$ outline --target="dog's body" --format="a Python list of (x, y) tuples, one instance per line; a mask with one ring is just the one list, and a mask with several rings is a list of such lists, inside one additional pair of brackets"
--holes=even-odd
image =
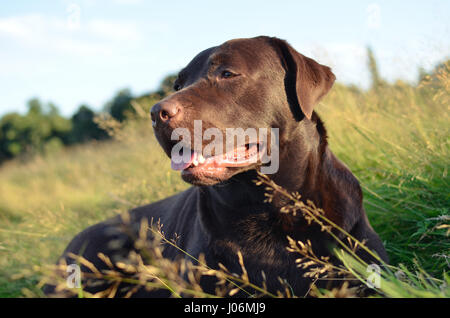
[[(178, 127), (186, 127), (192, 131), (194, 119), (204, 120), (204, 127), (243, 127), (279, 127), (279, 171), (268, 177), (288, 191), (298, 191), (304, 201), (309, 200), (325, 211), (325, 216), (361, 241), (387, 262), (387, 256), (382, 243), (370, 225), (362, 206), (362, 191), (356, 178), (331, 152), (327, 146), (326, 131), (320, 119), (313, 111), (313, 106), (329, 91), (335, 79), (330, 69), (300, 54), (284, 41), (275, 38), (259, 37), (258, 38), (233, 40), (202, 52), (181, 72), (175, 84), (176, 92), (153, 107), (152, 118), (158, 141), (169, 156), (174, 145), (170, 138), (172, 131)], [(300, 255), (287, 251), (287, 236), (304, 242), (310, 240), (317, 256), (331, 256), (332, 238), (314, 224), (308, 224), (302, 216), (289, 216), (280, 212), (280, 208), (288, 203), (284, 197), (275, 194), (271, 202), (264, 202), (264, 188), (254, 183), (260, 162), (242, 167), (216, 166), (210, 171), (196, 165), (183, 167), (182, 178), (195, 186), (170, 198), (130, 211), (130, 224), (136, 234), (143, 219), (149, 223), (159, 221), (167, 238), (178, 237), (177, 244), (187, 255), (172, 246), (165, 247), (164, 256), (170, 259), (194, 257), (204, 254), (208, 267), (217, 268), (220, 262), (232, 272), (241, 273), (241, 267), (236, 254), (240, 251), (251, 282), (258, 286), (262, 285), (264, 275), (269, 292), (274, 292), (282, 288), (279, 277), (287, 281), (295, 295), (304, 296), (310, 288), (311, 279), (303, 276), (305, 270), (298, 268), (295, 261)], [(69, 253), (81, 255), (102, 270), (107, 267), (98, 257), (99, 251), (117, 261), (134, 249), (134, 241), (122, 231), (123, 221), (119, 216), (111, 220), (92, 226), (75, 237), (63, 254), (63, 259), (68, 263), (74, 262)], [(142, 287), (134, 296), (170, 296), (165, 290), (147, 291)], [(200, 282), (204, 291), (214, 293), (216, 280), (205, 278)], [(359, 255), (368, 262), (374, 261), (365, 252)], [(94, 292), (105, 286), (96, 286), (85, 289)], [(50, 293), (54, 290), (48, 286), (46, 292)], [(118, 248), (112, 241), (121, 243)]]

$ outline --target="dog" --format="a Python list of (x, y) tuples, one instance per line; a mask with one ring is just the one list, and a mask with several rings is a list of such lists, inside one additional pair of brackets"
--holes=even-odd
[[(316, 255), (327, 257), (337, 263), (329, 247), (335, 243), (333, 238), (317, 224), (310, 224), (301, 214), (294, 216), (279, 211), (290, 201), (275, 192), (271, 200), (267, 200), (265, 187), (255, 184), (259, 170), (268, 165), (260, 159), (251, 160), (263, 145), (259, 140), (251, 140), (231, 150), (239, 151), (243, 157), (234, 161), (223, 160), (223, 156), (214, 152), (208, 157), (201, 154), (207, 144), (203, 139), (188, 150), (188, 159), (184, 162), (175, 162), (173, 149), (178, 144), (173, 138), (173, 132), (181, 127), (191, 134), (183, 139), (184, 145), (198, 134), (194, 126), (196, 119), (202, 122), (201, 133), (210, 127), (224, 133), (227, 127), (278, 129), (278, 141), (272, 144), (277, 146), (279, 164), (276, 173), (266, 174), (270, 180), (289, 192), (298, 192), (303, 202), (309, 202), (322, 209), (327, 218), (359, 240), (386, 262), (388, 258), (382, 242), (369, 223), (362, 204), (363, 195), (358, 181), (346, 166), (337, 159), (328, 147), (325, 126), (313, 109), (331, 89), (336, 78), (331, 69), (297, 52), (287, 41), (273, 37), (262, 36), (254, 38), (235, 39), (202, 51), (179, 73), (174, 85), (175, 92), (154, 105), (151, 110), (152, 125), (159, 144), (172, 161), (172, 168), (180, 170), (183, 180), (193, 185), (187, 190), (158, 202), (133, 209), (129, 212), (129, 222), (136, 233), (143, 219), (148, 223), (157, 220), (163, 225), (165, 237), (177, 237), (177, 248), (169, 245), (163, 250), (163, 257), (172, 260), (188, 257), (181, 250), (196, 258), (203, 254), (208, 267), (217, 270), (222, 263), (231, 273), (242, 273), (241, 262), (236, 254), (241, 253), (250, 282), (258, 286), (266, 285), (268, 291), (273, 293), (283, 288), (282, 280), (295, 295), (303, 296), (310, 290), (312, 279), (304, 275), (306, 270), (296, 265), (297, 254), (287, 251), (288, 237), (304, 242), (310, 241)], [(90, 227), (78, 234), (67, 247), (60, 259), (67, 264), (76, 263), (73, 254), (82, 256), (101, 270), (108, 269), (98, 255), (102, 253), (112, 260), (125, 259), (135, 248), (135, 242), (120, 229), (125, 222), (119, 216)], [(165, 289), (148, 290), (140, 288), (132, 295), (136, 297), (167, 297), (171, 294)], [(214, 277), (201, 278), (200, 285), (205, 292), (214, 293), (217, 281)], [(98, 283), (93, 286), (84, 286), (85, 291), (96, 292), (108, 285)], [(377, 262), (365, 251), (357, 251), (358, 255), (367, 262)], [(55, 293), (55, 288), (47, 285), (44, 291), (48, 294)], [(268, 154), (270, 149), (270, 138), (265, 145)], [(83, 264), (82, 271), (92, 271)], [(123, 296), (119, 289), (115, 296)]]

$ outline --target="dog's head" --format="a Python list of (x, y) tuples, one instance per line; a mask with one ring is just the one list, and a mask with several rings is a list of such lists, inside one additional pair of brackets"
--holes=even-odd
[[(151, 111), (152, 122), (158, 142), (172, 160), (172, 168), (182, 171), (182, 176), (185, 181), (199, 185), (209, 185), (224, 181), (241, 172), (257, 168), (271, 163), (266, 160), (276, 145), (282, 148), (289, 137), (289, 131), (302, 120), (310, 121), (314, 106), (330, 89), (335, 79), (330, 69), (297, 52), (286, 41), (269, 37), (257, 37), (248, 39), (235, 39), (201, 52), (180, 72), (174, 86), (176, 92), (154, 105)], [(270, 128), (279, 128), (278, 140), (274, 140), (274, 133)], [(284, 158), (279, 158), (281, 164)], [(268, 133), (262, 138), (264, 132)]]

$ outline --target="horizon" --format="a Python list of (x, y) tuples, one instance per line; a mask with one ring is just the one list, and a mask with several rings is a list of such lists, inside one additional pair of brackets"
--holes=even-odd
[[(200, 51), (234, 38), (266, 35), (284, 38), (300, 52), (332, 67), (338, 83), (355, 85), (366, 89), (369, 85), (369, 74), (366, 61), (366, 47), (371, 47), (377, 60), (381, 76), (390, 83), (399, 79), (408, 82), (416, 82), (420, 68), (430, 71), (439, 63), (449, 57), (450, 48), (448, 16), (450, 3), (445, 1), (411, 2), (407, 5), (385, 1), (347, 1), (345, 7), (327, 0), (320, 4), (288, 2), (282, 7), (263, 3), (231, 1), (225, 6), (203, 2), (201, 6), (174, 1), (170, 5), (162, 3), (150, 3), (138, 0), (87, 0), (71, 1), (61, 0), (56, 2), (27, 3), (20, 1), (2, 4), (0, 16), (0, 40), (4, 49), (0, 51), (0, 83), (4, 90), (4, 98), (0, 106), (0, 116), (13, 111), (23, 113), (26, 109), (26, 102), (32, 98), (38, 98), (44, 103), (53, 102), (64, 116), (70, 116), (84, 103), (97, 112), (121, 89), (129, 88), (134, 96), (155, 91), (164, 77), (181, 69)], [(337, 26), (332, 29), (324, 27), (331, 24)]]

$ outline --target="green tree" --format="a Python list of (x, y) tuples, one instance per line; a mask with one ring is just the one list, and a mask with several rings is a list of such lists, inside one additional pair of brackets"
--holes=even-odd
[[(70, 119), (63, 118), (59, 113), (57, 106), (51, 103), (43, 104), (38, 98), (32, 98), (27, 102), (28, 110), (26, 114), (12, 113), (7, 114), (0, 118), (0, 162), (9, 159), (26, 154), (43, 153), (57, 149), (65, 145), (85, 142), (92, 139), (99, 140), (109, 138), (108, 134), (94, 122), (95, 113), (86, 105), (82, 105)], [(147, 108), (173, 92), (173, 85), (177, 77), (177, 74), (170, 74), (163, 79), (157, 90), (141, 96), (137, 98), (133, 97), (129, 89), (122, 89), (104, 107), (116, 120), (123, 121), (136, 112), (131, 103), (134, 99), (146, 108)]]
[(161, 96), (162, 97), (164, 97), (168, 95), (173, 92), (173, 89), (174, 83), (177, 77), (177, 74), (171, 74), (167, 76), (166, 76), (161, 83), (157, 91)]
[(135, 98), (135, 100), (139, 102), (140, 105), (143, 105), (145, 111), (148, 112), (153, 105), (165, 97), (169, 95), (174, 92), (173, 87), (175, 81), (177, 77), (177, 74), (170, 74), (164, 78), (156, 91), (153, 91), (143, 95)]
[(105, 109), (110, 113), (112, 117), (120, 121), (124, 120), (131, 115), (135, 113), (134, 109), (131, 104), (133, 97), (129, 89), (121, 89), (111, 101), (106, 104)]
[(70, 121), (59, 115), (58, 111), (56, 106), (50, 103), (43, 105), (38, 99), (34, 98), (28, 102), (28, 111), (24, 116), (17, 113), (10, 113), (3, 116), (0, 121), (0, 161), (18, 156), (18, 155), (29, 154), (40, 152), (45, 152), (46, 144), (50, 142), (54, 145), (66, 143), (72, 126)]
[(71, 119), (72, 125), (72, 129), (70, 139), (70, 143), (80, 143), (85, 142), (92, 139), (99, 140), (105, 139), (109, 137), (106, 131), (100, 128), (94, 121), (95, 114), (89, 107), (85, 105), (81, 105), (77, 112), (73, 115)]

